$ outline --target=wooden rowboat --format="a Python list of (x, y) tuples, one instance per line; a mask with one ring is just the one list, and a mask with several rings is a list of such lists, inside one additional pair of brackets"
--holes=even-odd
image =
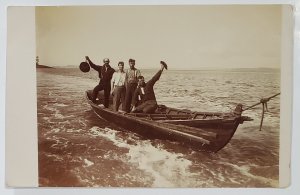
[(105, 108), (99, 103), (103, 102), (103, 95), (100, 93), (98, 102), (94, 103), (91, 100), (91, 91), (86, 91), (86, 98), (97, 116), (115, 124), (123, 128), (134, 132), (146, 137), (172, 140), (177, 141), (197, 149), (210, 152), (216, 152), (223, 148), (231, 139), (239, 125), (245, 121), (253, 120), (248, 117), (241, 115), (242, 111), (242, 107), (239, 103), (233, 112), (226, 113), (208, 112), (195, 112), (188, 110), (182, 110), (159, 105), (159, 106), (155, 113), (151, 114), (139, 113), (122, 113), (113, 111), (111, 108)]

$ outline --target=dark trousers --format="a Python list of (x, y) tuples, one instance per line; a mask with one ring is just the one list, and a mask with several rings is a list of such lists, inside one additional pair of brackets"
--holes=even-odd
[(104, 90), (104, 105), (107, 109), (109, 106), (109, 100), (110, 92), (111, 88), (110, 83), (102, 83), (100, 82), (93, 90), (93, 98), (92, 100), (95, 104), (96, 100), (97, 96), (98, 96), (98, 92)]
[(135, 112), (151, 113), (154, 113), (156, 109), (158, 106), (157, 107), (157, 102), (154, 100), (148, 100), (144, 102), (141, 105), (137, 106)]
[(125, 86), (117, 86), (114, 88), (113, 97), (113, 109), (114, 111), (118, 111), (120, 105), (122, 102), (122, 109), (124, 112), (126, 108), (125, 107)]
[(126, 90), (125, 103), (126, 112), (130, 112), (130, 109), (133, 95), (137, 87), (137, 83), (128, 83), (127, 86)]

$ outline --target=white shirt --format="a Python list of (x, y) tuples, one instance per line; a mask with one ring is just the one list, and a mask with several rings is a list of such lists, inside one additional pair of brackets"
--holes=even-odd
[(115, 86), (123, 86), (125, 85), (126, 73), (124, 72), (117, 71), (116, 73), (115, 71), (112, 77), (111, 83), (112, 87)]

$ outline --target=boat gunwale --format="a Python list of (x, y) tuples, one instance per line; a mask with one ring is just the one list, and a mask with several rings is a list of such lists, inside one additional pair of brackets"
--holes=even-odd
[[(92, 107), (96, 107), (95, 108), (104, 110), (107, 112), (109, 112), (115, 115), (118, 115), (133, 119), (134, 120), (139, 120), (144, 121), (155, 122), (160, 123), (160, 122), (164, 123), (171, 122), (183, 121), (192, 122), (202, 121), (206, 122), (227, 123), (231, 123), (235, 121), (239, 118), (242, 116), (236, 115), (232, 115), (227, 118), (218, 118), (210, 119), (212, 118), (196, 119), (181, 119), (175, 120), (177, 119), (171, 120), (154, 120), (149, 117), (146, 117), (147, 115), (144, 117), (137, 117), (137, 116), (126, 113), (117, 112), (110, 109), (109, 108), (101, 107), (90, 100), (89, 100)], [(150, 115), (152, 114), (147, 114)], [(170, 124), (172, 123), (168, 123)]]
[[(153, 117), (166, 116), (175, 117), (184, 116), (188, 116), (190, 115), (191, 117), (195, 115), (201, 115), (214, 117), (212, 116), (220, 117), (218, 118), (213, 118), (213, 119), (208, 117), (204, 118), (191, 118), (183, 119), (181, 120), (201, 121), (216, 120), (220, 120), (224, 121), (224, 120), (228, 121), (233, 120), (237, 120), (235, 119), (241, 117), (241, 115), (238, 115), (233, 112), (227, 112), (223, 113), (217, 112), (195, 112), (191, 111), (191, 113), (188, 113), (188, 111), (181, 111), (179, 112), (184, 112), (187, 114), (175, 114), (155, 113), (151, 114), (145, 113), (126, 113), (113, 111), (113, 110), (109, 108), (101, 107), (97, 104), (95, 103), (91, 100), (90, 99), (88, 95), (88, 91), (86, 91), (86, 98), (91, 106), (92, 106), (96, 107), (100, 109), (104, 109), (115, 114), (124, 115), (136, 118), (136, 119), (140, 118), (144, 118), (149, 117), (149, 118)], [(170, 120), (172, 121), (176, 120), (175, 118), (174, 120)], [(155, 121), (157, 120), (153, 120), (151, 121)], [(136, 116), (139, 115), (141, 116)]]

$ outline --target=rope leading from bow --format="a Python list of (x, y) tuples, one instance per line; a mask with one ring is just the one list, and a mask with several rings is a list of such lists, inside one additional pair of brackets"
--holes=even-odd
[(276, 94), (267, 98), (262, 98), (259, 103), (253, 104), (254, 105), (248, 107), (244, 109), (241, 110), (244, 111), (245, 111), (250, 109), (260, 104), (262, 104), (262, 115), (260, 124), (260, 128), (259, 130), (260, 132), (262, 127), (264, 116), (265, 111), (268, 111), (267, 102), (271, 100), (271, 99), (276, 97), (277, 96), (281, 94), (279, 93)]

